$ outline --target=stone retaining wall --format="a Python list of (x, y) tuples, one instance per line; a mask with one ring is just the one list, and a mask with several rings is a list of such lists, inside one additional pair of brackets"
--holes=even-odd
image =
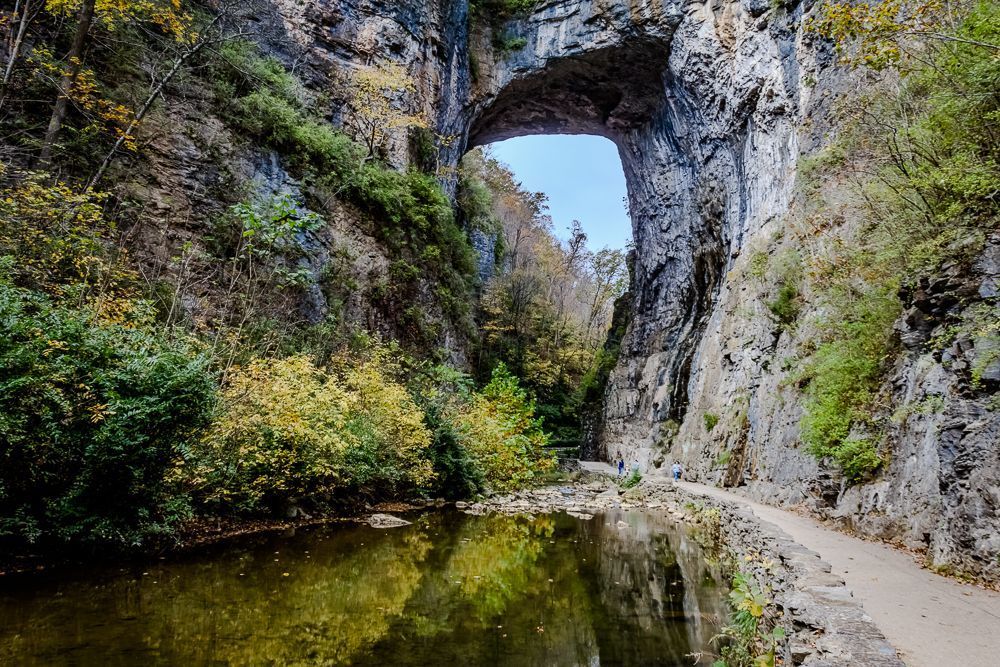
[(678, 500), (684, 511), (691, 512), (687, 505), (716, 508), (720, 514), (721, 539), (739, 561), (740, 569), (753, 577), (757, 584), (767, 591), (782, 613), (781, 623), (789, 636), (784, 655), (786, 665), (831, 666), (900, 667), (904, 664), (840, 577), (831, 573), (831, 567), (815, 553), (796, 543), (778, 527), (760, 520), (748, 509), (738, 504), (693, 494), (675, 487), (664, 490)]

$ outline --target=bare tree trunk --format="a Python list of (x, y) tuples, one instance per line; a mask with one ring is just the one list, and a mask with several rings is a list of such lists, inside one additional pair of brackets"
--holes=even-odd
[(13, 69), (19, 54), (27, 28), (33, 17), (33, 9), (31, 0), (18, 0), (11, 18), (17, 17), (19, 9), (20, 15), (17, 31), (12, 33), (12, 37), (8, 49), (8, 59), (5, 67), (0, 89), (3, 93), (0, 97), (0, 106), (1, 108), (6, 97), (6, 90), (12, 75)]
[[(210, 36), (216, 28), (229, 14), (228, 6), (225, 6), (202, 31), (197, 41), (186, 48), (176, 59), (169, 70), (152, 89), (146, 100), (117, 139), (86, 186), (85, 191), (93, 188), (100, 180), (124, 143), (152, 108), (156, 100), (160, 96), (167, 85), (188, 61), (196, 55), (209, 44), (218, 41), (225, 41), (226, 37), (221, 37), (217, 40)], [(234, 39), (243, 33), (237, 33), (231, 35)]]
[(60, 81), (58, 94), (46, 133), (39, 159), (39, 165), (44, 168), (50, 166), (53, 146), (61, 129), (68, 108), (70, 91), (78, 76), (83, 64), (82, 59), (87, 37), (94, 17), (95, 5), (95, 0), (83, 0), (78, 13), (77, 27), (70, 50), (67, 56), (67, 69)]

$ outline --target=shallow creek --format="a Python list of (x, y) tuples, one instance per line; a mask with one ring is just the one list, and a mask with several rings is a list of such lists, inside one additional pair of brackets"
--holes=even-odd
[(0, 583), (0, 663), (22, 665), (338, 665), (686, 665), (696, 662), (692, 655), (708, 649), (725, 616), (726, 585), (716, 559), (682, 526), (651, 512), (610, 510), (587, 520), (560, 513), (538, 516), (472, 516), (449, 510), (407, 516), (413, 525), (381, 530), (362, 525), (336, 525), (250, 539), (156, 564), (75, 575), (21, 577)]

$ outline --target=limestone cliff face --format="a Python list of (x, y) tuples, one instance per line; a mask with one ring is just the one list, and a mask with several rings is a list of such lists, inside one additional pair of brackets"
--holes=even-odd
[[(496, 54), (484, 29), (470, 30), (467, 0), (270, 0), (261, 18), (271, 50), (321, 77), (342, 74), (375, 59), (390, 58), (406, 65), (419, 84), (413, 105), (426, 111), (439, 135), (454, 137), (441, 159), (452, 166), (468, 148), (507, 137), (535, 133), (588, 133), (606, 136), (618, 145), (627, 178), (636, 252), (631, 319), (608, 389), (596, 450), (654, 469), (673, 458), (682, 459), (692, 477), (726, 485), (748, 485), (752, 493), (770, 502), (802, 502), (852, 523), (859, 530), (927, 547), (936, 560), (993, 576), (997, 575), (1000, 418), (984, 397), (968, 394), (961, 370), (977, 354), (975, 341), (958, 341), (948, 360), (933, 358), (919, 348), (942, 301), (996, 289), (998, 262), (995, 242), (972, 273), (929, 285), (926, 294), (916, 296), (899, 329), (908, 345), (888, 392), (900, 405), (929, 396), (949, 396), (945, 411), (911, 415), (898, 424), (894, 458), (879, 481), (850, 489), (800, 448), (798, 429), (801, 405), (790, 382), (789, 362), (809, 327), (792, 336), (777, 327), (761, 301), (764, 288), (747, 270), (751, 249), (775, 254), (795, 245), (783, 232), (794, 199), (797, 162), (822, 144), (828, 131), (829, 106), (853, 81), (835, 68), (829, 46), (815, 41), (802, 27), (813, 3), (775, 4), (764, 0), (676, 2), (665, 0), (542, 0), (530, 16), (507, 25), (508, 36), (524, 39), (524, 49)], [(405, 142), (399, 140), (392, 153), (400, 166), (407, 161)], [(702, 424), (706, 412), (720, 417), (711, 432)]]

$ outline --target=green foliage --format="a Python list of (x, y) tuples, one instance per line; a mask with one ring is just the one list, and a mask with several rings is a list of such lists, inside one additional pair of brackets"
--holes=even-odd
[(171, 339), (141, 323), (125, 326), (101, 320), (90, 310), (57, 306), (48, 297), (16, 288), (5, 280), (0, 283), (0, 495), (0, 534), (16, 541), (43, 542), (75, 541), (98, 547), (130, 548), (146, 546), (153, 537), (169, 532), (175, 522), (187, 516), (185, 497), (169, 482), (169, 474), (187, 448), (196, 430), (209, 419), (216, 389), (208, 358), (185, 340)]
[(633, 470), (627, 478), (621, 482), (621, 487), (625, 489), (630, 489), (636, 487), (641, 482), (642, 478), (641, 473), (637, 470)]
[(484, 487), (483, 473), (463, 443), (463, 437), (458, 416), (471, 399), (473, 383), (470, 377), (446, 365), (429, 366), (423, 363), (412, 376), (410, 390), (425, 415), (425, 421), (433, 436), (430, 455), (437, 475), (434, 486), (430, 489), (435, 496), (456, 499), (471, 497), (479, 493)]
[(797, 319), (801, 308), (799, 297), (799, 285), (802, 278), (801, 256), (795, 250), (779, 254), (771, 263), (769, 272), (777, 284), (777, 292), (774, 298), (767, 303), (768, 309), (782, 328), (791, 327)]
[(774, 626), (775, 611), (773, 607), (773, 603), (759, 587), (755, 586), (748, 576), (742, 573), (736, 573), (733, 578), (729, 601), (733, 612), (732, 619), (715, 640), (722, 640), (723, 644), (720, 651), (722, 659), (713, 663), (713, 667), (774, 667), (779, 646), (786, 636), (782, 628)]
[[(982, 249), (985, 236), (1000, 225), (1000, 211), (995, 194), (1000, 186), (1000, 136), (982, 127), (994, 127), (1000, 115), (1000, 99), (995, 95), (1000, 77), (1000, 6), (995, 1), (971, 4), (962, 20), (945, 25), (930, 13), (895, 22), (903, 5), (830, 5), (818, 28), (848, 48), (857, 47), (858, 60), (875, 67), (898, 65), (903, 69), (902, 87), (874, 92), (856, 107), (863, 110), (848, 119), (843, 142), (811, 164), (809, 195), (816, 209), (816, 225), (832, 224), (823, 215), (859, 219), (858, 229), (839, 239), (814, 261), (810, 276), (824, 314), (820, 321), (821, 337), (800, 379), (807, 381), (805, 414), (801, 423), (803, 438), (813, 455), (835, 459), (850, 480), (864, 479), (882, 464), (877, 447), (886, 418), (878, 399), (883, 376), (896, 349), (892, 326), (903, 308), (898, 296), (912, 290), (920, 277), (937, 273), (945, 262), (966, 263)], [(908, 58), (901, 42), (911, 18), (921, 22), (933, 20), (934, 30), (917, 58)], [(824, 192), (839, 182), (832, 174), (849, 174), (854, 191), (839, 191), (826, 201)], [(868, 21), (878, 29), (867, 33), (859, 28)]]
[(620, 336), (601, 352), (611, 318), (624, 316), (617, 304), (613, 315), (610, 307), (628, 287), (627, 262), (623, 252), (606, 248), (591, 253), (586, 246), (586, 236), (575, 222), (569, 239), (563, 243), (553, 234), (551, 218), (545, 214), (545, 195), (523, 190), (507, 167), (477, 151), (466, 156), (461, 165), (459, 200), (466, 218), (497, 239), (496, 269), (480, 298), (481, 345), (478, 356), (478, 372), (482, 377), (502, 361), (521, 379), (537, 400), (537, 409), (551, 431), (554, 442), (563, 447), (578, 446), (582, 438), (582, 416), (585, 409), (593, 410), (602, 397), (604, 381), (615, 362)]
[(413, 157), (413, 161), (416, 167), (421, 171), (428, 174), (434, 174), (438, 167), (438, 149), (436, 143), (436, 139), (432, 130), (424, 126), (415, 126), (410, 128), (409, 135), (409, 141), (410, 153)]
[(502, 362), (495, 368), (490, 381), (471, 401), (457, 419), (463, 438), (463, 443), (483, 475), (486, 485), (494, 491), (507, 492), (528, 484), (540, 474), (554, 468), (556, 460), (543, 451), (549, 441), (540, 419), (535, 416), (535, 404)]
[(800, 308), (796, 301), (798, 297), (798, 290), (795, 284), (786, 282), (780, 285), (775, 299), (771, 301), (767, 304), (770, 311), (782, 326), (788, 326), (794, 323), (798, 316)]
[(460, 165), (456, 201), (458, 208), (467, 227), (489, 233), (498, 233), (500, 224), (494, 213), (494, 194), (480, 173), (485, 167), (481, 153), (474, 151), (467, 154), (463, 159)]
[(827, 322), (829, 339), (818, 347), (804, 370), (804, 379), (809, 380), (806, 389), (805, 414), (801, 422), (802, 437), (810, 452), (819, 457), (834, 457), (851, 480), (858, 480), (877, 469), (881, 463), (869, 439), (851, 437), (852, 429), (872, 422), (872, 405), (879, 387), (886, 362), (894, 346), (892, 326), (901, 309), (893, 289), (867, 291), (857, 295), (847, 303), (834, 302), (838, 314), (845, 319), (838, 322)]
[(528, 13), (537, 4), (537, 0), (470, 0), (470, 15), (477, 19), (483, 20), (492, 26), (496, 27), (517, 16)]
[(710, 433), (718, 423), (719, 419), (718, 415), (713, 413), (707, 412), (703, 414), (703, 418), (705, 429)]
[(497, 43), (498, 45), (498, 50), (504, 55), (508, 55), (514, 52), (522, 50), (527, 46), (527, 39), (523, 37), (512, 36), (504, 34), (500, 38)]
[(132, 280), (132, 275), (122, 269), (111, 244), (115, 234), (115, 225), (104, 216), (105, 195), (89, 192), (83, 193), (62, 182), (50, 183), (46, 174), (30, 173), (25, 179), (13, 184), (0, 195), (0, 256), (8, 256), (15, 260), (10, 268), (10, 276), (17, 284), (43, 290), (53, 295), (69, 295), (67, 291), (73, 291), (78, 299), (91, 297), (98, 286), (106, 292), (126, 286)]
[(767, 274), (769, 259), (766, 252), (758, 250), (753, 252), (750, 256), (749, 261), (749, 275), (759, 280), (763, 280)]
[(504, 31), (504, 25), (511, 20), (528, 14), (537, 4), (537, 0), (470, 0), (470, 20), (475, 24), (485, 25), (491, 31), (493, 46), (501, 56), (506, 56), (515, 51), (523, 49), (527, 44), (527, 40), (522, 37), (513, 36)]
[[(229, 121), (237, 128), (283, 154), (299, 174), (319, 190), (352, 202), (372, 217), (370, 232), (385, 246), (391, 256), (420, 267), (424, 280), (432, 279), (445, 286), (453, 297), (441, 304), (452, 321), (462, 323), (469, 317), (468, 305), (476, 278), (474, 253), (464, 230), (456, 223), (450, 201), (433, 175), (416, 169), (401, 173), (373, 159), (366, 159), (368, 150), (340, 131), (313, 110), (313, 102), (297, 78), (275, 60), (261, 57), (253, 47), (236, 44), (228, 46), (223, 58), (215, 64), (219, 77), (226, 82), (217, 100), (230, 112)], [(386, 294), (401, 304), (415, 300), (418, 276), (397, 284)]]

